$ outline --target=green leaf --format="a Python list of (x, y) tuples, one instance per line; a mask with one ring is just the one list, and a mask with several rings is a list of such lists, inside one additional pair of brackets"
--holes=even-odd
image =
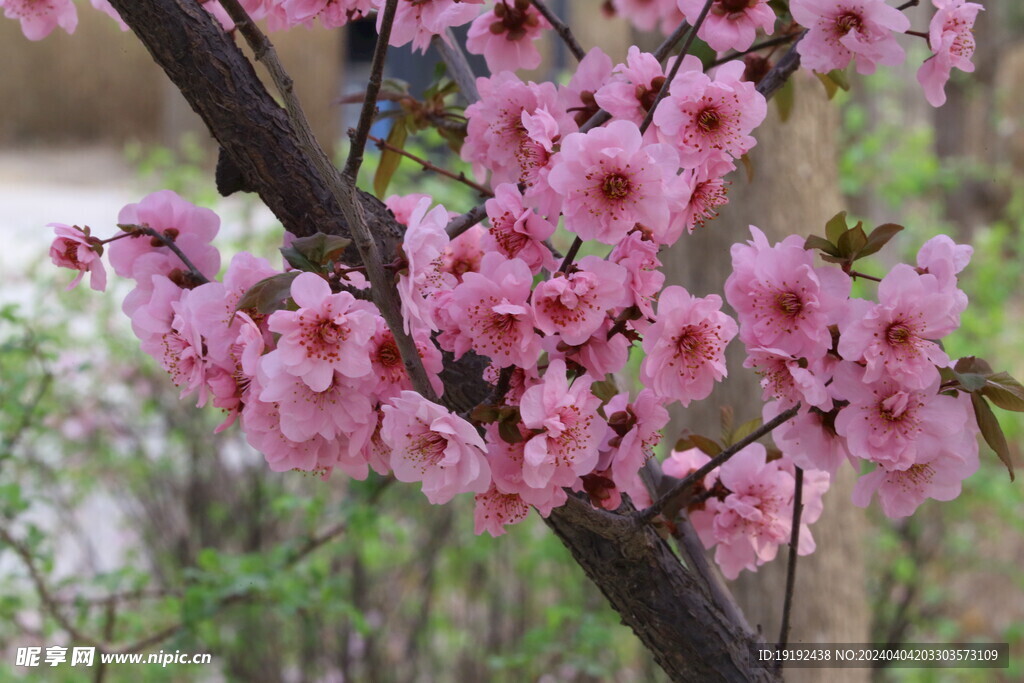
[(711, 457), (717, 456), (723, 449), (715, 440), (696, 434), (689, 434), (688, 437), (692, 445)]
[(878, 226), (874, 229), (868, 237), (866, 245), (858, 252), (858, 258), (862, 258), (868, 256), (877, 252), (897, 234), (905, 228), (901, 225), (889, 223)]
[(298, 270), (321, 273), (326, 272), (328, 266), (331, 262), (339, 260), (346, 248), (351, 244), (351, 240), (340, 236), (317, 233), (313, 235), (295, 239), (290, 246), (281, 248), (280, 251), (289, 264)]
[(591, 389), (591, 393), (599, 398), (605, 403), (609, 401), (618, 393), (618, 389), (614, 379), (605, 379), (592, 384)]
[(816, 249), (821, 251), (826, 254), (837, 257), (839, 256), (838, 248), (830, 241), (817, 235), (810, 235), (805, 242), (804, 249), (809, 250)]
[(849, 79), (845, 70), (841, 69), (835, 69), (826, 74), (826, 77), (838, 87), (845, 91), (849, 91), (851, 87)]
[[(383, 148), (380, 160), (374, 179), (374, 192), (379, 198), (383, 199), (392, 178), (402, 159), (402, 155), (393, 149)], [(403, 149), (408, 133), (406, 118), (395, 120), (387, 138), (387, 144), (396, 149)]]
[(986, 378), (982, 375), (974, 373), (958, 373), (954, 371), (954, 376), (964, 390), (968, 392), (976, 392), (983, 388), (986, 384)]
[(1003, 372), (988, 376), (986, 384), (980, 393), (1001, 409), (1017, 412), (1024, 412), (1024, 386), (1007, 373)]
[(837, 243), (840, 237), (847, 231), (848, 227), (846, 218), (847, 214), (844, 211), (837, 214), (826, 223), (826, 235), (828, 240), (833, 243)]
[(512, 444), (519, 443), (525, 439), (519, 429), (517, 422), (509, 421), (501, 421), (499, 424), (499, 434), (502, 439), (508, 443)]
[(1011, 481), (1015, 479), (1014, 470), (1006, 438), (998, 421), (985, 399), (980, 394), (971, 394), (971, 399), (978, 425), (986, 442), (992, 449), (1007, 468)]
[(285, 302), (290, 296), (290, 288), (293, 280), (299, 275), (301, 271), (291, 271), (263, 279), (251, 287), (241, 298), (236, 306), (236, 310), (254, 310), (258, 313), (266, 315), (285, 307)]
[(843, 233), (837, 241), (837, 247), (842, 255), (852, 259), (855, 259), (859, 253), (866, 245), (868, 240), (867, 236), (862, 227), (862, 223), (858, 223), (857, 225)]
[(972, 356), (969, 356), (958, 359), (954, 366), (954, 370), (959, 373), (975, 373), (985, 375), (993, 374), (992, 368), (985, 360)]
[(786, 122), (790, 118), (795, 102), (795, 83), (793, 79), (788, 79), (784, 85), (775, 94), (774, 99), (777, 106), (781, 122)]
[(750, 420), (742, 424), (732, 433), (730, 441), (727, 445), (731, 445), (736, 443), (748, 436), (756, 430), (762, 425), (762, 419), (758, 417)]
[(814, 74), (822, 84), (824, 86), (828, 99), (832, 100), (838, 90), (838, 86), (827, 74), (823, 74), (815, 71)]
[(470, 415), (470, 419), (475, 422), (482, 423), (489, 423), (498, 421), (499, 417), (499, 411), (497, 407), (492, 405), (481, 404), (474, 408)]

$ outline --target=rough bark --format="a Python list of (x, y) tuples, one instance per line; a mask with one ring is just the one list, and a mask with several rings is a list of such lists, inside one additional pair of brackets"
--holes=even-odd
[[(248, 188), (256, 191), (289, 231), (302, 236), (318, 231), (349, 234), (343, 216), (361, 210), (372, 225), (382, 254), (392, 254), (403, 230), (379, 201), (366, 194), (359, 195), (360, 206), (339, 206), (318, 163), (304, 154), (311, 146), (292, 126), (287, 115), (267, 92), (243, 53), (194, 0), (110, 0), (114, 6), (210, 129)], [(595, 509), (573, 498), (568, 505), (553, 512), (548, 522), (586, 572), (675, 681), (762, 681), (779, 680), (774, 670), (753, 667), (748, 660), (748, 645), (756, 640), (717, 608), (703, 585), (681, 563), (650, 525), (640, 526), (628, 518)], [(461, 374), (462, 380), (480, 382), (479, 374), (472, 370)], [(450, 364), (448, 377), (459, 378), (459, 364)], [(315, 154), (323, 152), (313, 140)], [(466, 396), (470, 387), (459, 387)]]
[[(302, 147), (310, 142), (321, 155), (323, 151), (315, 141), (301, 140), (286, 114), (263, 85), (249, 60), (229, 36), (195, 0), (148, 0), (144, 2), (113, 0), (112, 4), (200, 117), (244, 179), (245, 186), (258, 194), (288, 230), (301, 237), (319, 232), (350, 235), (341, 209), (332, 196), (326, 181)], [(359, 193), (364, 214), (374, 227), (381, 253), (387, 257), (394, 254), (403, 229), (379, 200), (366, 193)]]
[[(566, 505), (552, 511), (546, 523), (560, 538), (583, 569), (672, 679), (678, 681), (779, 681), (774, 669), (758, 668), (750, 663), (748, 646), (758, 641), (716, 607), (707, 589), (694, 574), (684, 569), (664, 539), (649, 525), (637, 526), (627, 518), (592, 508), (589, 504), (571, 496)], [(618, 512), (632, 513), (633, 507), (627, 502)]]

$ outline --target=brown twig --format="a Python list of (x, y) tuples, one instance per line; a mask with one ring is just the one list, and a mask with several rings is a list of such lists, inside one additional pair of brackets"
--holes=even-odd
[(680, 480), (667, 492), (660, 497), (650, 506), (638, 512), (637, 519), (642, 523), (648, 522), (662, 512), (666, 506), (687, 491), (696, 482), (700, 480), (710, 472), (723, 464), (747, 446), (769, 433), (788, 420), (797, 415), (801, 404), (798, 404), (780, 414), (744, 438), (722, 451), (703, 466)]
[(920, 0), (909, 0), (896, 8), (896, 9), (902, 11), (909, 8), (917, 6), (920, 4)]
[(459, 89), (467, 103), (471, 104), (479, 99), (479, 94), (476, 84), (476, 77), (468, 60), (451, 29), (447, 28), (443, 35), (435, 35), (431, 41), (432, 46), (438, 51), (447, 68), (447, 72), (459, 87)]
[(788, 79), (800, 66), (800, 56), (796, 47), (806, 34), (806, 30), (800, 34), (787, 52), (776, 64), (758, 83), (756, 88), (767, 100), (784, 85)]
[(424, 169), (460, 182), (477, 191), (481, 196), (490, 197), (495, 196), (492, 190), (467, 178), (463, 172), (456, 173), (437, 166), (431, 162), (407, 151), (390, 144), (384, 139), (368, 134), (368, 139), (376, 144), (379, 149), (392, 151), (421, 165)]
[(450, 239), (454, 239), (471, 228), (479, 223), (487, 217), (486, 208), (483, 203), (472, 208), (465, 213), (451, 220), (446, 227), (446, 231)]
[[(792, 602), (795, 585), (795, 577), (800, 531), (800, 524), (803, 506), (802, 498), (804, 474), (803, 468), (795, 467), (795, 489), (793, 503), (793, 513), (785, 592), (783, 612), (777, 648), (780, 649), (785, 648), (788, 642)], [(783, 661), (779, 658), (779, 667)]]
[(145, 225), (127, 224), (118, 224), (117, 227), (124, 230), (152, 237), (159, 241), (176, 255), (189, 270), (193, 277), (201, 283), (208, 283), (209, 279), (203, 274), (199, 270), (176, 244), (173, 239), (158, 231)]
[(530, 0), (532, 4), (551, 25), (561, 38), (575, 58), (580, 61), (586, 56), (586, 52), (582, 48), (576, 39), (568, 25), (560, 19), (540, 0)]
[(802, 33), (797, 33), (774, 37), (754, 45), (748, 49), (740, 52), (734, 52), (712, 62), (708, 66), (709, 69), (743, 57), (766, 48), (773, 47), (787, 43), (797, 39)]
[(700, 14), (688, 32), (680, 53), (676, 56), (676, 60), (665, 81), (648, 111), (640, 127), (641, 134), (645, 133), (652, 123), (655, 111), (662, 100), (668, 95), (672, 82), (676, 76), (683, 61), (690, 49), (715, 0), (707, 0)]
[(673, 32), (662, 43), (654, 52), (653, 54), (658, 61), (662, 62), (668, 57), (675, 46), (686, 34), (689, 28), (689, 24), (685, 21), (682, 21)]

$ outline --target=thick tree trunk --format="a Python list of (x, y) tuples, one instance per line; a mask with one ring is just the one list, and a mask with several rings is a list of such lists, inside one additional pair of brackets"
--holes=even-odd
[[(817, 80), (800, 73), (795, 79), (796, 97), (790, 120), (782, 123), (774, 106), (757, 133), (759, 143), (750, 154), (755, 179), (749, 183), (741, 170), (734, 174), (729, 203), (720, 217), (690, 237), (684, 237), (664, 260), (669, 281), (682, 284), (697, 295), (722, 294), (724, 282), (730, 271), (729, 245), (750, 239), (748, 224), (756, 225), (775, 241), (791, 234), (823, 233), (825, 222), (842, 208), (836, 163), (838, 119), (836, 104), (828, 102)], [(844, 470), (827, 495), (824, 514), (812, 528), (818, 547), (813, 555), (799, 559), (790, 642), (867, 642), (868, 621), (863, 553), (864, 513), (850, 503), (854, 473)], [(745, 354), (741, 343), (733, 342), (727, 352), (729, 376), (708, 401), (674, 414), (673, 425), (717, 438), (720, 405), (733, 407), (737, 424), (759, 415), (762, 404), (757, 376), (742, 367)], [(785, 545), (776, 560), (753, 574), (745, 573), (730, 586), (752, 625), (762, 628), (768, 640), (776, 637), (780, 623), (786, 570)], [(867, 681), (867, 669), (834, 669), (828, 679), (840, 682)], [(787, 681), (817, 680), (821, 673), (810, 668), (786, 671)]]
[[(316, 162), (305, 155), (312, 141), (304, 140), (261, 83), (244, 54), (194, 0), (110, 0), (114, 6), (206, 124), (232, 163), (240, 170), (247, 187), (257, 192), (290, 232), (304, 236), (318, 231), (348, 234), (342, 215), (354, 208), (337, 205)], [(749, 657), (749, 646), (756, 644), (756, 637), (719, 610), (698, 578), (684, 567), (651, 525), (639, 525), (629, 517), (594, 509), (574, 497), (567, 505), (553, 512), (547, 522), (614, 607), (675, 681), (778, 681), (777, 671), (755, 667)], [(385, 254), (392, 254), (403, 230), (377, 200), (365, 193), (359, 198)], [(314, 140), (313, 154), (323, 154)]]

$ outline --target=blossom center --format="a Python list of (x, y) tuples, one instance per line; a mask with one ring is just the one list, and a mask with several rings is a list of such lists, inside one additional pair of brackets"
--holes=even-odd
[(317, 327), (315, 333), (323, 343), (330, 345), (335, 345), (344, 340), (346, 336), (344, 328), (329, 320), (322, 320)]
[(802, 302), (800, 298), (796, 293), (790, 292), (784, 292), (777, 295), (776, 302), (778, 310), (787, 316), (793, 317), (799, 314), (802, 309)]
[(425, 465), (435, 465), (443, 456), (448, 441), (441, 435), (435, 432), (426, 432), (418, 437), (410, 443), (410, 455)]
[(401, 355), (393, 339), (384, 342), (380, 347), (377, 354), (378, 363), (386, 367), (393, 367), (402, 363)]
[(621, 200), (628, 196), (630, 192), (632, 184), (628, 178), (621, 174), (612, 174), (606, 176), (602, 184), (602, 191), (607, 198), (613, 200)]
[(835, 21), (835, 25), (840, 35), (845, 35), (852, 30), (860, 31), (862, 28), (862, 18), (856, 13), (847, 11), (837, 17)]
[(757, 0), (718, 0), (717, 5), (719, 7), (726, 13), (736, 13), (741, 12), (753, 4)]
[(715, 109), (708, 108), (701, 111), (697, 118), (697, 123), (700, 128), (709, 133), (718, 130), (721, 124), (721, 118), (719, 114)]
[(913, 335), (908, 326), (901, 321), (889, 326), (886, 331), (886, 341), (891, 345), (900, 345), (909, 343)]

